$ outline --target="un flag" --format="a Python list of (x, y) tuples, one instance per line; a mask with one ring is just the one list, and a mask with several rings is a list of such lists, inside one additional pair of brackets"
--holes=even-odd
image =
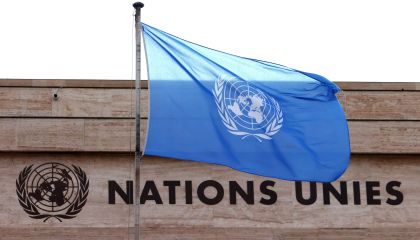
[(335, 95), (340, 89), (333, 83), (319, 75), (303, 72), (273, 63), (236, 56), (201, 46), (184, 40), (147, 25), (143, 24), (145, 46), (148, 65), (150, 100), (150, 110), (148, 131), (145, 147), (145, 154), (150, 155), (203, 162), (227, 166), (243, 172), (287, 180), (298, 180), (328, 182), (333, 181), (340, 177), (348, 166), (350, 155), (350, 147), (347, 123), (344, 113)]

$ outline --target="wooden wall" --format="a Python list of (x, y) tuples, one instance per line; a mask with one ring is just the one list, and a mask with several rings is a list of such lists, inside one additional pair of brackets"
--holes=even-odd
[[(362, 205), (347, 204), (343, 206), (333, 199), (330, 205), (324, 205), (322, 199), (306, 207), (297, 203), (294, 183), (276, 180), (277, 203), (268, 207), (260, 204), (248, 205), (240, 201), (237, 205), (230, 205), (227, 197), (219, 205), (209, 206), (199, 202), (195, 193), (192, 205), (185, 204), (185, 186), (181, 185), (176, 205), (169, 204), (167, 187), (162, 186), (163, 180), (192, 180), (194, 191), (201, 182), (212, 179), (218, 181), (227, 189), (229, 181), (235, 180), (245, 186), (246, 181), (254, 181), (255, 186), (267, 179), (235, 171), (225, 167), (184, 161), (146, 157), (142, 164), (142, 181), (154, 180), (165, 204), (159, 205), (149, 202), (142, 206), (142, 219), (143, 239), (374, 239), (420, 239), (420, 163), (420, 83), (338, 83), (345, 90), (339, 96), (349, 121), (352, 152), (350, 168), (339, 181), (346, 181), (349, 188), (349, 203), (353, 203), (351, 183), (361, 181)], [(134, 119), (134, 94), (132, 81), (46, 80), (0, 80), (0, 220), (0, 239), (132, 239), (133, 207), (118, 199), (115, 205), (108, 204), (108, 180), (114, 180), (125, 187), (125, 181), (133, 179)], [(91, 183), (88, 202), (80, 214), (74, 219), (61, 222), (50, 220), (45, 222), (29, 218), (17, 202), (15, 181), (24, 166), (51, 161), (78, 165), (86, 171)], [(387, 198), (392, 197), (387, 193), (386, 184), (391, 181), (400, 181), (404, 200), (400, 205), (393, 206), (385, 203)], [(366, 205), (365, 181), (379, 181), (381, 205)], [(146, 88), (142, 90), (142, 127), (147, 125), (147, 106), (148, 92)], [(323, 190), (320, 184), (317, 190), (321, 199)], [(309, 194), (308, 185), (304, 185), (304, 194)], [(59, 98), (56, 102), (51, 96), (58, 93)]]

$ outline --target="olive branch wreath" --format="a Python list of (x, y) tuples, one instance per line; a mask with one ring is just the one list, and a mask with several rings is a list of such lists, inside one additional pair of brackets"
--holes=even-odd
[(216, 82), (215, 80), (215, 86), (213, 90), (213, 94), (215, 98), (215, 102), (217, 106), (219, 114), (221, 118), (223, 123), (230, 133), (238, 136), (242, 136), (241, 140), (247, 137), (252, 136), (256, 138), (260, 142), (262, 142), (262, 139), (271, 140), (273, 135), (274, 135), (279, 131), (283, 124), (283, 114), (277, 101), (276, 101), (270, 96), (271, 99), (274, 104), (276, 113), (274, 118), (272, 122), (267, 126), (264, 133), (251, 133), (239, 130), (237, 126), (233, 120), (229, 116), (223, 100), (223, 91), (225, 84), (227, 80), (220, 76)]
[(43, 222), (47, 221), (50, 218), (55, 218), (61, 222), (61, 219), (70, 219), (75, 217), (82, 209), (86, 203), (89, 191), (89, 180), (87, 177), (85, 172), (79, 167), (72, 165), (73, 168), (79, 180), (79, 189), (78, 194), (76, 199), (68, 208), (65, 214), (59, 214), (55, 215), (49, 214), (41, 214), (38, 210), (36, 206), (32, 203), (27, 194), (26, 187), (26, 181), (30, 174), (32, 170), (32, 165), (26, 167), (21, 171), (17, 180), (16, 181), (16, 191), (18, 198), (20, 204), (26, 213), (32, 218), (37, 219), (41, 219), (45, 218)]

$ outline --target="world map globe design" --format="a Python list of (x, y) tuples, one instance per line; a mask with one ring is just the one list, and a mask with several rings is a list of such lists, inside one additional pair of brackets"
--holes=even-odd
[(230, 118), (237, 124), (243, 128), (254, 131), (256, 130), (265, 129), (273, 120), (276, 116), (275, 106), (273, 105), (275, 100), (257, 88), (249, 84), (248, 82), (239, 80), (230, 80), (226, 82), (223, 94), (225, 107)]
[(47, 163), (39, 166), (33, 170), (27, 180), (26, 186), (29, 200), (38, 208), (46, 212), (59, 212), (68, 208), (76, 199), (78, 195), (79, 185), (78, 177), (75, 174), (71, 169), (64, 165), (59, 163)]

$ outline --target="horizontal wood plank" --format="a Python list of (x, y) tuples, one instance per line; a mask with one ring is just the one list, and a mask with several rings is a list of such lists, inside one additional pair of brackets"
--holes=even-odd
[[(97, 118), (133, 118), (135, 115), (135, 91), (131, 89), (112, 89), (90, 88), (73, 88), (65, 89), (43, 88), (18, 88), (0, 87), (0, 117), (42, 117)], [(141, 117), (147, 117), (148, 109), (148, 90), (142, 90), (141, 99), (142, 104), (141, 113)], [(53, 93), (58, 95), (58, 100), (53, 100)]]
[[(135, 92), (131, 89), (78, 88), (66, 88), (62, 89), (50, 88), (24, 88), (0, 87), (0, 117), (50, 117), (93, 118), (131, 118), (135, 116)], [(419, 103), (420, 95), (420, 91), (405, 92), (401, 91), (347, 91), (339, 94), (339, 99), (342, 104), (347, 116), (348, 120), (420, 120), (420, 107)], [(147, 118), (149, 109), (149, 93), (147, 89), (143, 89), (141, 93), (141, 118)], [(58, 93), (59, 99), (55, 101), (52, 97), (54, 93)]]
[[(62, 118), (58, 119), (50, 118), (41, 118), (37, 119), (27, 118), (0, 118), (0, 130), (2, 130), (2, 134), (0, 134), (0, 151), (88, 151), (123, 152), (134, 151), (135, 145), (135, 131), (134, 120), (130, 119), (68, 119)], [(142, 142), (144, 143), (145, 131), (147, 127), (147, 120), (142, 120), (141, 129)]]
[(339, 95), (339, 99), (346, 113), (347, 119), (352, 120), (420, 120), (420, 91), (413, 92), (399, 91), (345, 91)]
[(40, 88), (18, 88), (0, 87), (0, 116), (31, 116), (35, 117), (50, 116), (52, 115), (52, 101), (53, 89), (47, 88), (42, 89)]
[[(0, 78), (0, 87), (52, 87), (75, 88), (134, 88), (134, 80), (112, 80), (90, 79), (20, 79)], [(343, 90), (358, 90), (399, 91), (403, 90), (408, 91), (416, 91), (420, 90), (420, 82), (334, 82)], [(141, 88), (147, 88), (148, 86), (147, 80), (141, 80)]]
[[(420, 228), (397, 228), (377, 229), (328, 229), (292, 228), (286, 229), (254, 228), (225, 228), (169, 227), (156, 227), (152, 228), (141, 228), (141, 240), (198, 240), (223, 240), (227, 239), (236, 240), (277, 240), (281, 239), (294, 240), (323, 240), (327, 239), (354, 240), (416, 240), (420, 238)], [(64, 227), (59, 229), (42, 228), (36, 229), (26, 229), (23, 231), (19, 228), (0, 228), (0, 232), (2, 232), (2, 240), (22, 240), (26, 239), (35, 240), (53, 240), (57, 239), (64, 240), (71, 240), (75, 239), (86, 240), (134, 240), (133, 228), (87, 228), (89, 227), (69, 228)]]
[[(133, 119), (76, 119), (54, 118), (40, 118), (36, 119), (26, 118), (0, 118), (0, 130), (4, 130), (0, 136), (0, 151), (91, 151), (122, 152), (133, 151), (135, 142), (134, 137), (135, 131)], [(408, 154), (420, 153), (420, 121), (350, 121), (349, 124), (352, 153), (377, 153)], [(148, 120), (144, 119), (141, 122), (142, 130), (141, 140), (143, 144)]]
[(386, 153), (400, 154), (409, 153), (411, 154), (416, 153), (420, 153), (420, 121), (353, 121), (349, 123), (349, 127), (352, 153), (379, 153), (377, 154)]
[[(356, 236), (368, 239), (397, 239), (401, 236), (414, 239), (420, 235), (420, 209), (418, 181), (420, 170), (418, 163), (418, 156), (396, 156), (357, 155), (352, 157), (349, 168), (339, 181), (347, 181), (349, 204), (342, 205), (332, 197), (330, 205), (324, 205), (321, 184), (317, 184), (318, 199), (313, 205), (301, 205), (296, 202), (294, 182), (265, 178), (236, 171), (226, 167), (195, 162), (149, 157), (143, 158), (141, 169), (141, 182), (148, 180), (154, 181), (164, 204), (156, 204), (152, 201), (147, 201), (141, 208), (142, 217), (141, 224), (146, 239), (224, 239), (278, 239), (282, 237), (313, 239), (313, 237), (337, 239), (361, 239)], [(126, 239), (132, 233), (133, 221), (133, 206), (125, 204), (118, 196), (115, 205), (108, 203), (108, 180), (114, 180), (123, 186), (126, 180), (132, 180), (134, 176), (133, 161), (134, 156), (129, 154), (81, 153), (5, 153), (0, 155), (0, 209), (0, 223), (1, 239), (39, 239), (53, 237), (63, 239), (99, 239)], [(46, 222), (28, 217), (17, 202), (15, 181), (21, 170), (26, 166), (32, 164), (37, 165), (53, 161), (69, 166), (73, 164), (81, 167), (86, 173), (90, 182), (88, 202), (75, 219), (66, 220), (61, 223), (54, 219), (50, 219)], [(273, 180), (276, 184), (272, 189), (279, 195), (274, 205), (263, 205), (257, 202), (252, 205), (246, 205), (240, 197), (236, 206), (229, 203), (228, 193), (218, 205), (206, 205), (199, 201), (197, 194), (197, 186), (205, 180), (214, 180), (220, 183), (225, 190), (229, 189), (229, 181), (237, 181), (241, 186), (245, 186), (247, 181), (253, 181), (257, 187), (263, 180)], [(404, 201), (398, 206), (388, 205), (385, 200), (392, 197), (387, 191), (386, 184), (391, 181), (398, 181), (402, 183), (398, 189), (404, 196)], [(382, 205), (367, 205), (365, 181), (376, 181), (380, 184), (377, 188)], [(176, 205), (168, 204), (168, 187), (163, 185), (164, 180), (180, 180), (182, 185), (177, 188)], [(193, 205), (185, 204), (185, 190), (184, 183), (187, 179), (193, 182)], [(353, 180), (361, 183), (362, 200), (360, 205), (353, 204)], [(305, 197), (310, 193), (306, 182), (303, 191)], [(258, 200), (262, 195), (256, 186), (255, 196)], [(338, 181), (332, 184), (336, 187), (340, 186)]]
[[(124, 88), (133, 89), (135, 85), (135, 80), (104, 80), (82, 79), (8, 79), (4, 78), (0, 80), (0, 87), (29, 87), (64, 88)], [(141, 88), (147, 88), (147, 81), (142, 80), (141, 83)]]
[(419, 91), (420, 89), (420, 83), (418, 82), (336, 82), (339, 87), (343, 90), (346, 91), (352, 90), (373, 91)]

